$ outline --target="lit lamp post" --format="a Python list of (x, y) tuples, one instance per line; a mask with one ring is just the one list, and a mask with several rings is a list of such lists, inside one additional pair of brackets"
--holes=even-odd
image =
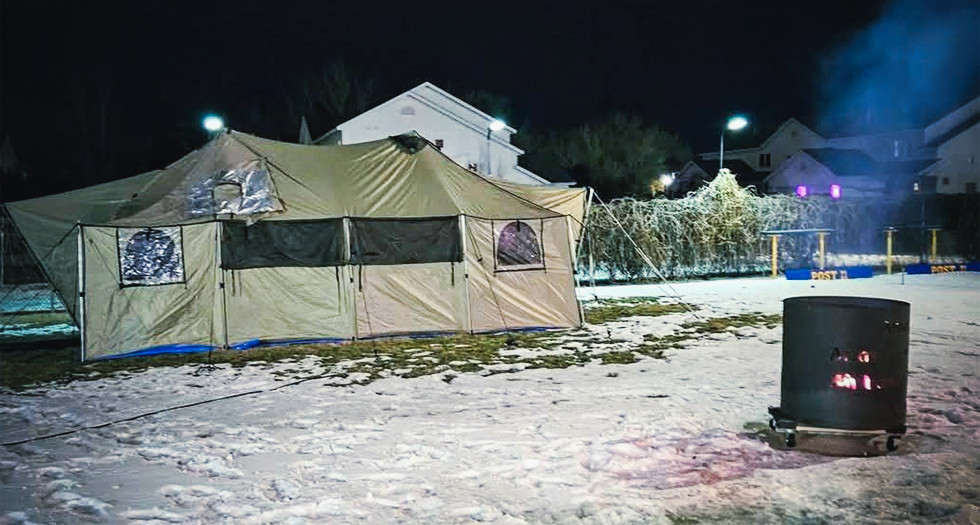
[(660, 183), (663, 188), (663, 192), (666, 198), (669, 188), (675, 179), (675, 173), (665, 173), (660, 175), (659, 180)]
[(747, 119), (741, 116), (735, 116), (728, 120), (725, 129), (722, 130), (720, 141), (719, 168), (719, 174), (723, 166), (724, 148), (724, 141), (725, 131), (737, 131), (743, 129), (748, 123)]
[(210, 136), (214, 136), (224, 128), (224, 124), (223, 120), (219, 117), (215, 115), (208, 115), (203, 119), (202, 124), (204, 128), (208, 131)]
[(497, 131), (502, 130), (506, 125), (504, 122), (498, 119), (494, 119), (489, 122), (487, 130), (487, 171), (486, 175), (491, 175), (491, 133)]

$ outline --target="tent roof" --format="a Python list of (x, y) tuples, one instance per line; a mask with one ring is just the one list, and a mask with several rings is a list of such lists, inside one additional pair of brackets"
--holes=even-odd
[(164, 169), (112, 182), (55, 195), (8, 204), (11, 210), (53, 222), (129, 226), (146, 226), (187, 224), (213, 218), (194, 214), (189, 196), (195, 188), (218, 172), (263, 163), (268, 167), (274, 188), (284, 210), (266, 215), (264, 219), (280, 220), (337, 217), (423, 217), (465, 215), (494, 219), (555, 217), (561, 214), (537, 205), (488, 181), (458, 165), (419, 137), (410, 135), (345, 146), (313, 146), (279, 142), (229, 130)]

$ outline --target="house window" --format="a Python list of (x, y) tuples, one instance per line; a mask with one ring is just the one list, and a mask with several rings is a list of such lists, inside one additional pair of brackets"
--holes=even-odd
[(444, 146), (444, 140), (442, 139), (436, 139), (435, 141), (435, 145), (437, 149), (442, 150), (442, 149)]
[(971, 183), (966, 183), (966, 193), (977, 193), (977, 183), (975, 182), (969, 182)]
[(942, 182), (943, 185), (949, 185), (950, 183), (950, 179), (947, 177), (943, 177)]
[(759, 166), (762, 168), (766, 168), (771, 167), (771, 154), (767, 153), (762, 153), (764, 154), (759, 154)]
[(900, 140), (894, 140), (894, 158), (906, 158), (908, 150), (908, 146), (907, 142)]

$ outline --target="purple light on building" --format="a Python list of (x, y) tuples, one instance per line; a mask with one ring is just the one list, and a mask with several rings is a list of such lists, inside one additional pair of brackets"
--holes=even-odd
[(832, 184), (830, 187), (830, 195), (832, 199), (839, 199), (841, 196), (841, 186), (837, 184)]
[(808, 189), (807, 186), (803, 185), (798, 185), (796, 188), (795, 192), (798, 197), (802, 198), (806, 197), (808, 193)]

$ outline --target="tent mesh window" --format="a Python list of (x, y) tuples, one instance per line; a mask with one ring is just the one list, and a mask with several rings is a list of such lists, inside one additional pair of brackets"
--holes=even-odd
[(458, 219), (453, 217), (418, 219), (351, 219), (351, 265), (389, 265), (443, 262), (462, 262), (462, 245)]
[(156, 228), (117, 228), (117, 242), (120, 272), (120, 286), (141, 286), (183, 283), (185, 274), (183, 260), (182, 231), (180, 227), (160, 227)]
[[(517, 220), (505, 224), (499, 231), (496, 242), (496, 262), (499, 270), (530, 269), (544, 269), (544, 259), (542, 255), (542, 249), (538, 235), (530, 223)], [(494, 231), (498, 231), (495, 225)], [(539, 229), (544, 225), (539, 225)]]
[(244, 222), (222, 221), (221, 256), (221, 266), (225, 269), (241, 269), (271, 267), (314, 267), (337, 266), (344, 264), (344, 235), (342, 219), (326, 219), (322, 220), (282, 221), (260, 221), (250, 225)]

